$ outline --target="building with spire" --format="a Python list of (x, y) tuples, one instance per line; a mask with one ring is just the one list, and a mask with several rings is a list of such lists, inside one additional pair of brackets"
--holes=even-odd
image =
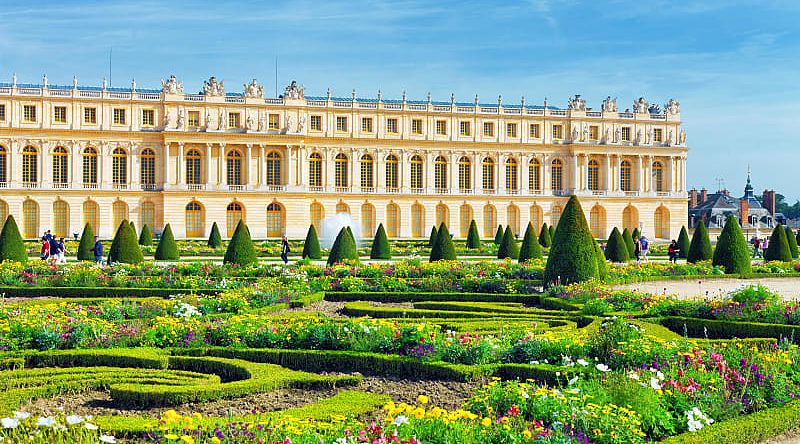
[(732, 196), (728, 190), (723, 188), (709, 195), (705, 189), (697, 190), (693, 188), (689, 193), (689, 227), (694, 228), (702, 219), (708, 228), (719, 229), (723, 227), (728, 216), (733, 215), (737, 217), (743, 228), (762, 229), (772, 229), (776, 223), (785, 223), (785, 217), (780, 213), (776, 212), (775, 190), (763, 190), (761, 201), (754, 196), (754, 189), (751, 182), (751, 174), (748, 168), (747, 179), (743, 196), (738, 198)]

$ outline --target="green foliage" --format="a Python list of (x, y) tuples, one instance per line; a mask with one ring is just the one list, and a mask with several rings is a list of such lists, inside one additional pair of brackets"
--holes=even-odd
[(139, 237), (139, 245), (148, 246), (152, 245), (152, 233), (148, 225), (144, 224), (142, 228), (141, 233)]
[(598, 270), (598, 278), (601, 280), (605, 280), (608, 275), (608, 268), (605, 255), (602, 249), (599, 244), (595, 240), (595, 248), (596, 258)]
[(549, 229), (547, 223), (543, 223), (538, 238), (539, 242), (542, 247), (549, 248), (552, 244), (552, 237)]
[(632, 233), (632, 238), (634, 239), (638, 239), (642, 236), (638, 227), (635, 227)]
[(321, 254), (321, 250), (316, 229), (313, 223), (309, 227), (304, 243), (302, 254), (302, 259), (308, 258), (316, 260), (320, 260), (322, 258)]
[(470, 223), (466, 243), (466, 248), (471, 249), (476, 249), (480, 248), (480, 236), (478, 230), (477, 225), (474, 219)]
[(434, 226), (436, 225), (432, 226), (430, 234), (428, 243), (428, 247), (433, 247), (436, 241), (438, 234), (436, 226)]
[(327, 262), (328, 266), (348, 260), (357, 261), (359, 260), (359, 256), (355, 240), (349, 227), (344, 227), (339, 232), (331, 248)]
[(510, 225), (506, 227), (503, 238), (498, 249), (498, 259), (503, 259), (507, 258), (516, 259), (519, 257), (519, 247), (517, 243), (514, 235), (512, 232)]
[(429, 261), (432, 262), (442, 260), (456, 260), (455, 248), (453, 242), (446, 225), (442, 222), (437, 232), (436, 242), (432, 248)]
[(786, 229), (781, 225), (779, 224), (775, 226), (773, 231), (767, 248), (764, 254), (765, 261), (773, 261), (790, 262), (792, 259), (792, 255), (786, 234)]
[(108, 258), (109, 262), (113, 262), (135, 264), (142, 262), (144, 259), (142, 251), (139, 245), (136, 233), (131, 225), (127, 220), (123, 220), (118, 228), (110, 249)]
[(798, 244), (794, 234), (790, 228), (787, 225), (785, 228), (786, 236), (791, 254), (793, 259), (797, 259), (800, 255), (800, 249), (798, 248)]
[(612, 262), (623, 263), (630, 261), (630, 257), (628, 253), (628, 249), (624, 240), (617, 227), (614, 227), (607, 242), (605, 250), (605, 258)]
[(240, 220), (229, 243), (224, 259), (225, 264), (247, 265), (257, 263), (258, 259), (256, 253), (250, 234), (249, 230), (243, 220)]
[(553, 245), (550, 251), (545, 269), (543, 278), (546, 285), (550, 285), (557, 281), (566, 284), (598, 278), (598, 268), (595, 243), (590, 231), (578, 198), (573, 195), (569, 200), (563, 212), (553, 239)]
[[(557, 228), (557, 226), (551, 225), (548, 227), (548, 231), (550, 235), (551, 241), (555, 239), (555, 232)], [(560, 219), (559, 222), (560, 224)]]
[(726, 274), (749, 274), (751, 271), (751, 261), (749, 248), (740, 228), (739, 224), (735, 216), (729, 216), (717, 242), (716, 248), (714, 252), (712, 265), (724, 267)]
[(167, 224), (164, 229), (154, 254), (154, 259), (164, 261), (172, 261), (180, 259), (180, 256), (177, 244), (174, 237), (170, 224)]
[(502, 225), (498, 225), (498, 228), (495, 235), (494, 242), (497, 245), (501, 245), (504, 234), (504, 231)]
[(705, 225), (704, 221), (700, 220), (697, 225), (693, 234), (690, 246), (688, 251), (687, 258), (687, 263), (694, 263), (702, 261), (709, 260), (713, 257), (711, 244), (708, 232)]
[(799, 246), (800, 246), (800, 230), (798, 230), (796, 236), (796, 241)]
[(215, 221), (212, 225), (211, 231), (208, 240), (207, 245), (212, 248), (217, 248), (221, 247), (222, 243), (222, 238), (219, 229), (218, 225)]
[(542, 250), (535, 232), (533, 225), (529, 222), (525, 232), (519, 254), (519, 262), (522, 263), (532, 259), (540, 259), (543, 257)]
[(629, 229), (625, 227), (622, 233), (622, 238), (625, 244), (628, 251), (628, 255), (629, 259), (635, 257), (635, 247), (634, 243), (633, 238)]
[(15, 261), (25, 263), (28, 257), (24, 243), (13, 215), (9, 215), (6, 220), (0, 233), (0, 262), (7, 260)]
[(391, 259), (391, 249), (387, 235), (382, 223), (380, 223), (377, 230), (372, 244), (370, 256), (371, 259)]
[(77, 259), (83, 261), (90, 261), (94, 259), (94, 254), (92, 250), (94, 245), (94, 237), (95, 235), (92, 226), (88, 223), (84, 226), (77, 251)]
[(677, 244), (679, 249), (678, 256), (680, 258), (687, 258), (689, 253), (690, 247), (690, 240), (685, 226), (682, 226), (679, 236), (677, 240)]

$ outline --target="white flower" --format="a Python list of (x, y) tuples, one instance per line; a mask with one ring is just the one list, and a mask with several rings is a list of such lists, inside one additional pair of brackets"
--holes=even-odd
[(704, 414), (696, 407), (694, 408), (686, 412), (687, 420), (687, 425), (690, 432), (693, 432), (702, 429), (706, 425), (712, 424), (715, 421)]
[(568, 381), (568, 385), (570, 386), (572, 385), (579, 380), (579, 376), (576, 376), (574, 377)]
[(93, 424), (88, 422), (84, 424), (85, 428), (89, 430), (97, 430), (98, 428), (99, 427)]
[(0, 423), (4, 429), (14, 429), (18, 427), (20, 423), (18, 418), (13, 418), (5, 417), (1, 419), (0, 418)]
[(14, 418), (22, 420), (29, 418), (31, 415), (31, 414), (27, 412), (15, 411), (14, 414)]
[(56, 424), (56, 420), (51, 416), (47, 416), (49, 417), (39, 417), (37, 421), (37, 426), (44, 427), (52, 427)]
[(530, 365), (538, 365), (541, 363), (537, 360), (532, 360), (531, 362), (530, 360)]
[(406, 416), (402, 415), (398, 415), (395, 419), (394, 421), (394, 425), (399, 427), (400, 426), (409, 422), (409, 420)]
[(650, 380), (650, 386), (655, 390), (659, 390), (663, 387), (662, 386), (657, 378), (653, 377), (651, 377)]
[(585, 367), (589, 365), (589, 364), (585, 359), (581, 358), (576, 361), (579, 365), (580, 365)]
[(597, 371), (598, 370), (602, 372), (606, 372), (610, 371), (610, 369), (607, 365), (600, 363), (601, 364), (596, 364)]
[(111, 444), (116, 444), (116, 442), (117, 442), (115, 437), (110, 435), (101, 435), (99, 438), (100, 441), (104, 443)]
[(638, 381), (640, 378), (638, 374), (639, 373), (631, 372), (628, 375), (629, 378)]
[(84, 418), (78, 415), (70, 415), (65, 418), (66, 421), (68, 425), (73, 425), (78, 424), (84, 421)]

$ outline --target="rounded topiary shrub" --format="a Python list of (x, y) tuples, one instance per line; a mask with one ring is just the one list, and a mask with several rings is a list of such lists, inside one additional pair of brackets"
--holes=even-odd
[(371, 259), (391, 259), (391, 249), (388, 238), (382, 223), (380, 223), (376, 232), (371, 249), (370, 256)]
[(800, 249), (798, 248), (798, 244), (794, 234), (791, 229), (787, 226), (785, 226), (785, 230), (787, 239), (789, 246), (790, 251), (793, 259), (797, 259), (800, 255)]
[(713, 255), (711, 244), (708, 232), (704, 223), (701, 219), (696, 226), (694, 231), (686, 258), (688, 263), (694, 263), (712, 259)]
[(677, 240), (677, 245), (679, 249), (678, 257), (684, 259), (688, 257), (690, 246), (690, 240), (685, 226), (682, 226), (679, 236)]
[[(557, 226), (551, 225), (548, 227), (549, 235), (550, 233), (551, 243), (555, 238), (555, 232), (557, 228)], [(560, 224), (560, 221), (559, 222)]]
[(635, 239), (640, 239), (641, 235), (640, 231), (638, 227), (635, 227), (633, 231), (632, 232), (632, 237), (635, 241)]
[(727, 219), (724, 227), (717, 241), (717, 244), (713, 256), (713, 265), (723, 267), (726, 274), (749, 274), (751, 271), (751, 260), (749, 248), (740, 228), (738, 221), (735, 216), (731, 215)]
[(525, 232), (519, 254), (519, 262), (522, 263), (535, 259), (542, 259), (542, 250), (535, 232), (533, 225), (529, 222)]
[(355, 261), (359, 261), (359, 256), (355, 239), (349, 227), (343, 227), (338, 234), (331, 248), (327, 262), (328, 266), (340, 263), (346, 260)]
[(543, 277), (545, 285), (549, 286), (558, 282), (566, 284), (598, 278), (597, 252), (594, 240), (577, 197), (572, 195), (565, 207), (558, 224), (548, 258)]
[(249, 230), (243, 220), (239, 220), (233, 235), (228, 245), (224, 259), (224, 264), (249, 265), (258, 261), (257, 255), (250, 234)]
[(313, 223), (309, 227), (304, 243), (302, 254), (302, 259), (308, 258), (316, 260), (320, 260), (322, 258), (321, 254), (321, 250), (316, 229)]
[(127, 220), (123, 220), (119, 225), (116, 230), (109, 249), (107, 256), (108, 263), (117, 262), (117, 256), (119, 252), (120, 246), (120, 242), (119, 240), (122, 234), (124, 229), (128, 226)]
[(628, 228), (624, 228), (622, 232), (622, 238), (628, 251), (628, 257), (632, 259), (635, 255), (635, 247), (632, 235)]
[(137, 236), (132, 225), (128, 221), (124, 220), (120, 225), (111, 247), (109, 255), (109, 262), (136, 264), (144, 260), (143, 254), (139, 245)]
[(466, 248), (471, 249), (476, 249), (480, 248), (480, 238), (477, 226), (475, 220), (471, 220), (466, 241)]
[(164, 229), (154, 254), (154, 259), (164, 261), (172, 261), (180, 259), (180, 256), (177, 244), (174, 237), (170, 224), (167, 224)]
[(541, 227), (538, 239), (541, 246), (547, 248), (552, 245), (552, 236), (550, 235), (550, 231), (547, 223), (543, 223)]
[(437, 231), (438, 235), (437, 234), (436, 242), (432, 248), (429, 260), (431, 262), (442, 260), (456, 260), (455, 248), (453, 242), (446, 225), (442, 223)]
[(603, 280), (607, 278), (608, 272), (608, 267), (606, 261), (605, 255), (602, 249), (599, 244), (595, 240), (595, 255), (597, 263), (598, 273), (598, 279)]
[(503, 228), (502, 225), (498, 225), (498, 228), (495, 235), (494, 242), (496, 245), (500, 245), (502, 242), (503, 237), (505, 233)]
[(432, 226), (428, 242), (428, 246), (432, 248), (436, 241), (438, 233), (437, 230), (436, 225)]
[(219, 229), (218, 225), (215, 221), (212, 226), (208, 240), (207, 245), (212, 248), (217, 248), (221, 247), (222, 243), (222, 238)]
[(152, 233), (148, 225), (144, 224), (141, 232), (139, 236), (139, 245), (148, 246), (152, 245)]
[(504, 233), (503, 238), (498, 249), (498, 259), (503, 259), (507, 258), (516, 259), (519, 257), (519, 248), (517, 242), (509, 224), (505, 229)]
[(628, 253), (628, 248), (619, 230), (615, 227), (612, 231), (608, 239), (605, 250), (605, 258), (612, 262), (621, 263), (625, 263), (630, 261), (630, 257)]
[(786, 231), (782, 225), (778, 224), (774, 229), (770, 238), (767, 249), (764, 253), (764, 257), (765, 261), (773, 261), (790, 262), (792, 259), (792, 255), (786, 235)]
[(17, 225), (13, 216), (9, 214), (0, 232), (0, 262), (7, 260), (15, 261), (23, 263), (27, 262), (28, 256), (25, 246)]
[(95, 234), (91, 225), (88, 222), (84, 227), (82, 233), (76, 254), (78, 260), (83, 261), (90, 261), (94, 260), (94, 255), (93, 251)]

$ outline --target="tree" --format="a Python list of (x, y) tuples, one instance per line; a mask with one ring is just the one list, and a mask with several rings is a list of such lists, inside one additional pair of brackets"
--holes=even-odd
[(632, 233), (632, 237), (635, 241), (635, 239), (640, 239), (641, 235), (640, 231), (638, 227), (635, 227)]
[(533, 225), (529, 222), (525, 232), (519, 254), (519, 262), (523, 263), (533, 259), (542, 259), (542, 250), (537, 238)]
[(635, 247), (634, 243), (633, 238), (629, 229), (625, 227), (622, 233), (622, 238), (625, 244), (628, 251), (628, 255), (629, 259), (635, 257)]
[(154, 260), (165, 261), (172, 261), (179, 260), (180, 258), (179, 250), (169, 223), (165, 226), (159, 241), (154, 256)]
[(135, 225), (133, 221), (129, 221), (129, 225), (133, 231), (136, 235), (137, 237), (137, 241), (138, 243), (138, 239), (139, 235), (136, 229)]
[(797, 259), (800, 255), (800, 250), (798, 247), (797, 239), (791, 229), (787, 225), (785, 228), (787, 240), (789, 245), (790, 251), (793, 259)]
[(710, 239), (704, 221), (700, 220), (695, 228), (687, 255), (687, 263), (694, 263), (712, 259), (713, 255)]
[(353, 234), (349, 227), (343, 227), (338, 234), (331, 248), (327, 262), (328, 266), (343, 262), (345, 260), (359, 261), (359, 255)]
[(222, 238), (218, 226), (215, 221), (212, 225), (211, 231), (208, 240), (207, 245), (212, 248), (217, 248), (221, 247), (222, 243)]
[(28, 255), (24, 243), (13, 215), (9, 215), (6, 220), (0, 232), (0, 262), (7, 260), (27, 263)]
[(549, 229), (546, 223), (543, 223), (539, 233), (538, 240), (541, 246), (547, 248), (551, 246), (552, 242), (552, 237), (550, 233)]
[(800, 230), (798, 230), (796, 236), (796, 240), (799, 246), (800, 246)]
[(382, 223), (380, 223), (376, 232), (372, 245), (370, 256), (371, 259), (391, 259), (391, 249), (387, 235)]
[(139, 245), (148, 246), (152, 245), (152, 234), (150, 229), (148, 225), (144, 224), (141, 232), (139, 238)]
[(302, 254), (301, 258), (308, 258), (316, 260), (320, 260), (322, 256), (321, 255), (321, 250), (316, 229), (313, 223), (309, 227), (304, 243)]
[(595, 250), (595, 257), (597, 262), (598, 272), (598, 278), (601, 280), (605, 280), (608, 274), (608, 269), (605, 256), (603, 251), (599, 244), (595, 240), (594, 244)]
[(432, 262), (442, 260), (455, 260), (456, 258), (455, 249), (450, 235), (446, 226), (443, 222), (439, 227), (435, 245), (432, 247), (429, 261)]
[(506, 228), (500, 245), (498, 249), (498, 259), (506, 259), (504, 258), (518, 259), (519, 255), (519, 248), (517, 242), (509, 224)]
[(630, 261), (630, 257), (628, 253), (628, 249), (624, 240), (618, 229), (615, 226), (608, 239), (605, 250), (605, 258), (612, 262), (621, 263), (625, 263)]
[(786, 234), (785, 228), (780, 224), (775, 226), (775, 227), (771, 235), (768, 246), (764, 254), (765, 261), (773, 261), (790, 262), (792, 259), (792, 255)]
[(438, 235), (436, 226), (434, 225), (431, 230), (428, 243), (428, 246), (432, 248), (436, 241)]
[(721, 233), (717, 241), (715, 252), (714, 250), (712, 265), (724, 267), (726, 274), (749, 274), (751, 271), (751, 261), (749, 248), (740, 228), (739, 224), (735, 216), (729, 216)]
[(123, 220), (119, 225), (112, 240), (107, 256), (108, 263), (118, 262), (117, 258), (121, 246), (120, 243), (120, 238), (124, 230), (128, 225), (127, 220)]
[(258, 262), (257, 255), (247, 226), (243, 220), (239, 220), (233, 235), (228, 245), (223, 262), (226, 264), (235, 264), (243, 266)]
[(471, 249), (476, 249), (480, 248), (480, 238), (477, 226), (475, 220), (471, 220), (466, 241), (466, 248)]
[(548, 228), (548, 230), (551, 240), (551, 245), (552, 243), (552, 242), (555, 238), (555, 232), (557, 228), (558, 227), (554, 225), (550, 225)]
[(684, 259), (688, 257), (690, 246), (690, 240), (685, 226), (682, 226), (677, 242), (678, 248), (679, 248), (678, 257)]
[(504, 234), (504, 231), (502, 225), (498, 225), (498, 227), (495, 235), (494, 242), (497, 245), (501, 245)]
[(598, 277), (597, 251), (596, 246), (579, 201), (577, 197), (573, 195), (569, 200), (561, 216), (552, 244), (544, 272), (544, 283), (549, 286), (558, 281), (564, 284), (584, 281)]
[(109, 253), (109, 262), (113, 262), (135, 264), (142, 262), (144, 258), (138, 242), (137, 235), (134, 228), (127, 220), (123, 220), (119, 226)]
[(83, 229), (82, 233), (76, 254), (78, 260), (83, 261), (90, 261), (94, 260), (93, 248), (95, 243), (94, 238), (95, 235), (92, 226), (88, 223), (86, 223)]

